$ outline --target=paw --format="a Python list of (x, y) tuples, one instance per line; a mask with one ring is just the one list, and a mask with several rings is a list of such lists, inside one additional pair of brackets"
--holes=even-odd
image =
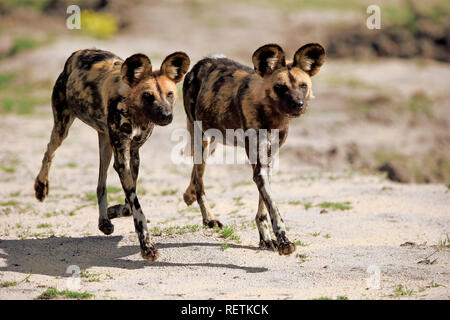
[(153, 245), (149, 245), (151, 246), (145, 248), (141, 248), (141, 254), (143, 258), (144, 259), (150, 262), (153, 262), (158, 259), (159, 255), (159, 253), (157, 249)]
[(279, 255), (289, 255), (293, 253), (296, 249), (296, 245), (293, 243), (287, 240), (288, 241), (284, 241), (279, 244), (278, 245), (278, 251)]
[(277, 251), (277, 243), (276, 241), (271, 239), (269, 240), (263, 240), (261, 239), (259, 244), (259, 248), (265, 250), (270, 250)]
[(38, 180), (38, 178), (36, 178), (34, 186), (35, 191), (35, 195), (38, 200), (42, 202), (48, 194), (49, 188), (48, 181), (45, 182), (45, 183)]
[(204, 225), (209, 227), (210, 228), (219, 227), (221, 229), (223, 228), (223, 224), (218, 220), (211, 220), (209, 221), (203, 221), (203, 223)]
[(113, 233), (114, 229), (114, 225), (108, 220), (104, 219), (104, 220), (99, 221), (99, 225), (98, 226), (99, 230), (103, 232), (105, 235), (109, 235)]
[(183, 198), (185, 203), (189, 206), (194, 202), (198, 199), (197, 198), (195, 192), (189, 189), (184, 193)]

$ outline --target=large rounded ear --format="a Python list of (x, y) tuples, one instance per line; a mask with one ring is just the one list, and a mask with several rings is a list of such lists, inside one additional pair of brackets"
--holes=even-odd
[(252, 61), (254, 65), (254, 69), (256, 73), (263, 77), (271, 74), (279, 68), (286, 66), (285, 55), (282, 48), (278, 45), (274, 44), (268, 44), (261, 47), (255, 51), (252, 57)]
[(166, 57), (162, 63), (161, 68), (161, 72), (165, 75), (170, 79), (176, 83), (182, 80), (182, 79), (185, 74), (189, 69), (190, 64), (190, 60), (187, 54), (183, 52), (175, 52)]
[(150, 59), (146, 55), (138, 53), (131, 56), (126, 59), (121, 68), (122, 80), (130, 86), (135, 86), (138, 82), (152, 74), (152, 67)]
[(293, 67), (298, 67), (300, 68), (311, 76), (314, 76), (319, 70), (325, 61), (325, 51), (323, 47), (319, 44), (315, 43), (311, 43), (303, 46), (295, 52), (293, 63)]

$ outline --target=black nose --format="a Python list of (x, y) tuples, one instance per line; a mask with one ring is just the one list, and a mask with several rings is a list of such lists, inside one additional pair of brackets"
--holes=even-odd
[(298, 100), (294, 100), (294, 105), (296, 109), (300, 109), (300, 110), (302, 109), (304, 105), (304, 101), (301, 99), (296, 99)]
[(166, 124), (171, 123), (171, 122), (173, 119), (173, 114), (171, 113), (161, 113), (160, 116), (160, 122), (164, 124)]

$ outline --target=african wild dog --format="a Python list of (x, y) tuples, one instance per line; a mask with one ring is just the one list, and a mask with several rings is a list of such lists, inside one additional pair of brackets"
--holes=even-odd
[[(145, 54), (134, 54), (124, 61), (113, 53), (96, 49), (75, 51), (65, 63), (64, 69), (55, 83), (52, 96), (52, 104), (54, 123), (50, 141), (43, 159), (41, 168), (34, 185), (36, 198), (42, 202), (49, 192), (48, 173), (54, 153), (67, 135), (69, 128), (76, 117), (98, 131), (100, 160), (97, 193), (99, 208), (99, 229), (106, 235), (113, 233), (114, 227), (110, 220), (117, 217), (133, 215), (135, 228), (139, 238), (141, 253), (144, 259), (155, 261), (159, 254), (150, 240), (146, 220), (136, 194), (136, 184), (139, 168), (139, 149), (150, 136), (155, 124), (163, 126), (170, 124), (173, 118), (172, 111), (177, 98), (176, 83), (182, 80), (189, 67), (190, 59), (184, 52), (176, 52), (166, 57), (159, 70), (153, 72), (150, 60)], [(118, 173), (126, 197), (125, 204), (108, 207), (106, 187), (107, 172), (113, 153), (114, 155), (114, 168)]]
[[(269, 162), (261, 161), (262, 153), (256, 152), (256, 160), (253, 166), (253, 179), (259, 189), (259, 205), (255, 220), (259, 231), (261, 248), (278, 249), (279, 254), (288, 255), (295, 251), (295, 244), (288, 240), (284, 223), (272, 198), (269, 186), (272, 166), (270, 160), (274, 157), (269, 153), (279, 147), (271, 144), (270, 130), (279, 129), (279, 146), (283, 144), (287, 136), (290, 119), (301, 115), (305, 110), (307, 102), (312, 96), (310, 77), (317, 73), (325, 60), (325, 51), (320, 44), (308, 44), (297, 50), (292, 63), (286, 63), (284, 53), (281, 47), (275, 44), (267, 44), (256, 50), (252, 58), (254, 70), (226, 58), (205, 58), (199, 61), (186, 76), (183, 85), (184, 104), (187, 117), (187, 128), (191, 135), (191, 150), (194, 154), (194, 126), (200, 126), (195, 121), (201, 121), (202, 136), (210, 128), (218, 129), (224, 136), (227, 129), (259, 130), (266, 129), (268, 133), (265, 138), (258, 137), (257, 146), (265, 145)], [(201, 163), (194, 163), (190, 184), (184, 194), (184, 200), (188, 206), (196, 200), (200, 207), (205, 225), (222, 227), (221, 223), (213, 217), (205, 196), (203, 180), (206, 157), (201, 155)], [(267, 214), (264, 205), (268, 210), (276, 241), (271, 238)], [(207, 138), (201, 137), (202, 149), (213, 148)], [(243, 144), (249, 157), (249, 140), (247, 136)]]

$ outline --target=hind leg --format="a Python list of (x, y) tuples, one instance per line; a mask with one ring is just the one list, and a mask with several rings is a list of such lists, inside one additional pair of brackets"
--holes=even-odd
[(42, 161), (42, 165), (40, 171), (35, 180), (35, 186), (34, 184), (35, 194), (36, 198), (40, 201), (43, 201), (48, 194), (49, 189), (48, 178), (49, 171), (54, 154), (57, 148), (61, 145), (62, 141), (66, 138), (69, 129), (74, 120), (74, 116), (72, 114), (69, 110), (66, 109), (59, 112), (54, 109), (54, 124), (51, 135), (50, 141), (47, 146), (47, 149), (45, 153)]
[[(212, 215), (210, 207), (206, 199), (204, 188), (203, 177), (205, 169), (206, 163), (206, 156), (211, 152), (208, 148), (211, 142), (202, 140), (202, 148), (205, 156), (202, 156), (201, 164), (194, 163), (191, 178), (191, 182), (184, 195), (184, 199), (186, 204), (190, 205), (195, 199), (198, 203), (202, 214), (203, 220), (203, 224), (211, 228), (216, 226), (222, 228), (223, 224)], [(193, 139), (191, 139), (191, 151), (193, 148)]]

